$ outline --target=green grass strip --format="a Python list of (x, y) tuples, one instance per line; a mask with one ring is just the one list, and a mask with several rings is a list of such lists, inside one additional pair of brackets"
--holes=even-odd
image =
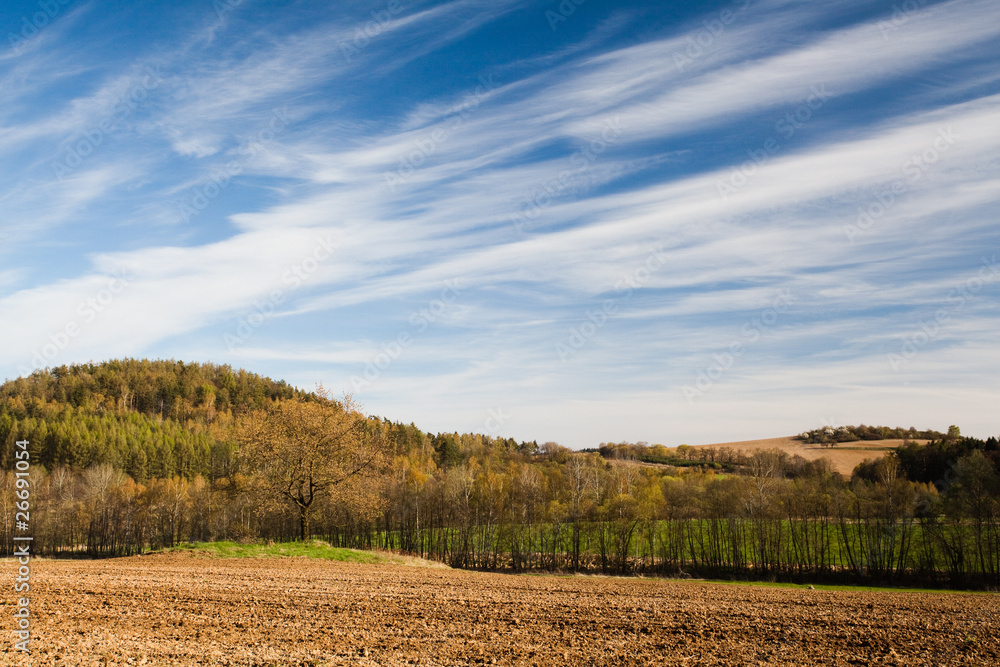
[(390, 555), (352, 549), (331, 547), (328, 543), (319, 540), (311, 540), (307, 542), (267, 543), (260, 542), (238, 543), (230, 541), (181, 543), (175, 546), (154, 551), (153, 553), (191, 553), (196, 556), (226, 558), (263, 558), (302, 557), (342, 562), (370, 564), (389, 563), (404, 563), (403, 558)]

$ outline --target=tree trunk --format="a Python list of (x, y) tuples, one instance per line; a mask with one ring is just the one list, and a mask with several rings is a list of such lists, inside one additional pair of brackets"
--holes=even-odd
[(310, 537), (309, 512), (309, 507), (300, 505), (299, 507), (300, 511), (300, 537), (303, 542), (307, 541)]

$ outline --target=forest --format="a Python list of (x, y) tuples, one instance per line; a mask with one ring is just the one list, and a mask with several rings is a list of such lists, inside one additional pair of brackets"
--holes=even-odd
[[(956, 425), (943, 432), (862, 425), (803, 433), (801, 439), (815, 443), (896, 437), (906, 442), (880, 459), (864, 461), (849, 477), (833, 472), (823, 458), (812, 462), (780, 451), (755, 451), (619, 442), (575, 452), (555, 443), (523, 442), (481, 434), (425, 433), (415, 426), (366, 415), (348, 396), (336, 398), (320, 386), (310, 393), (243, 370), (210, 364), (126, 359), (46, 369), (0, 385), (1, 538), (9, 554), (20, 491), (29, 488), (34, 551), (54, 556), (116, 557), (194, 541), (324, 539), (337, 546), (406, 552), (468, 568), (942, 586), (993, 589), (1000, 585), (1000, 449), (995, 436), (984, 440), (963, 436)], [(28, 482), (18, 477), (17, 443), (25, 441), (30, 463)]]

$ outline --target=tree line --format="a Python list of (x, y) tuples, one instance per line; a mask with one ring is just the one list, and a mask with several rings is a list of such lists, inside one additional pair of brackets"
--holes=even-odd
[(863, 424), (855, 426), (847, 425), (838, 427), (828, 426), (803, 432), (796, 438), (808, 444), (835, 444), (847, 442), (887, 440), (892, 439), (923, 440), (931, 440), (943, 438), (945, 434), (934, 430), (927, 430), (919, 431), (913, 427), (906, 429), (901, 427), (869, 426)]
[[(824, 460), (810, 461), (783, 452), (661, 446), (644, 443), (604, 443), (593, 451), (575, 452), (553, 443), (522, 442), (480, 434), (424, 433), (419, 428), (365, 415), (349, 398), (335, 399), (322, 389), (308, 393), (228, 367), (129, 360), (38, 372), (0, 387), (0, 438), (4, 471), (0, 486), (2, 544), (11, 545), (14, 495), (13, 440), (31, 440), (32, 524), (36, 550), (50, 554), (126, 555), (185, 541), (322, 538), (338, 546), (404, 551), (467, 568), (652, 574), (792, 580), (911, 583), (995, 587), (1000, 585), (1000, 453), (996, 439), (963, 438), (957, 426), (926, 444), (907, 443), (880, 459), (864, 462), (849, 478), (832, 472)], [(208, 394), (216, 395), (212, 411), (205, 409)]]

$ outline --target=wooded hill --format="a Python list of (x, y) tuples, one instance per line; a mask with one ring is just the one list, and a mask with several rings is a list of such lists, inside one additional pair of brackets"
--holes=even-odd
[[(337, 546), (392, 549), (440, 559), (459, 567), (697, 574), (718, 577), (907, 582), (1000, 586), (1000, 452), (996, 441), (963, 437), (956, 426), (943, 433), (906, 429), (905, 434), (933, 437), (928, 445), (908, 443), (878, 460), (861, 464), (849, 479), (831, 471), (823, 460), (808, 461), (778, 450), (741, 451), (626, 443), (602, 443), (592, 452), (573, 452), (554, 443), (522, 442), (480, 434), (424, 433), (419, 428), (361, 414), (348, 398), (334, 399), (320, 387), (313, 393), (227, 366), (129, 359), (43, 370), (0, 386), (0, 462), (6, 471), (0, 481), (0, 541), (9, 552), (20, 482), (14, 476), (16, 441), (29, 441), (32, 545), (41, 553), (129, 554), (186, 540), (239, 539), (289, 540), (318, 534)], [(854, 437), (902, 430), (862, 426), (845, 429)]]
[[(293, 388), (289, 384), (225, 365), (202, 364), (179, 361), (125, 359), (99, 363), (55, 367), (0, 384), (0, 463), (7, 471), (12, 467), (14, 439), (30, 441), (32, 460), (50, 470), (61, 465), (75, 471), (106, 463), (140, 483), (155, 478), (180, 477), (191, 481), (199, 475), (211, 481), (231, 475), (236, 447), (232, 431), (234, 416), (284, 400), (316, 401), (316, 394)], [(382, 420), (397, 451), (431, 448), (442, 465), (460, 461), (462, 449), (487, 443), (511, 451), (536, 453), (537, 444), (479, 435), (451, 433), (428, 435), (416, 427)]]
[(0, 388), (0, 464), (11, 469), (14, 439), (30, 441), (32, 461), (50, 470), (62, 465), (75, 470), (106, 463), (141, 483), (151, 478), (194, 478), (199, 475), (212, 479), (228, 474), (233, 450), (228, 431), (235, 411), (259, 408), (274, 400), (310, 400), (310, 394), (242, 370), (234, 371), (230, 366), (127, 359), (104, 363), (57, 367), (4, 383)]

